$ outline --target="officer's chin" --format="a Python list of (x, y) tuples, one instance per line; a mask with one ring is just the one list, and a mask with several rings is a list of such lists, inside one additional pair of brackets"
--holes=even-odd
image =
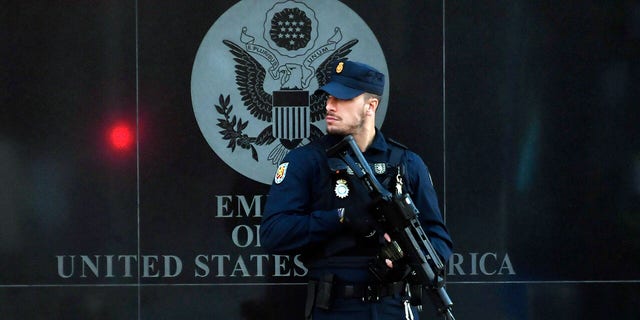
[(348, 134), (345, 130), (339, 128), (334, 126), (327, 126), (327, 134), (333, 135), (337, 135), (344, 136)]

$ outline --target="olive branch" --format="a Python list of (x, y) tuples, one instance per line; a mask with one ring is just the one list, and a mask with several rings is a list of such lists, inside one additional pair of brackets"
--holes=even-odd
[(269, 126), (262, 131), (258, 137), (250, 137), (242, 132), (248, 126), (248, 121), (243, 122), (241, 118), (237, 118), (235, 115), (231, 115), (234, 106), (230, 104), (230, 97), (228, 94), (225, 98), (222, 94), (219, 97), (219, 105), (214, 105), (218, 113), (224, 116), (224, 118), (219, 118), (217, 126), (224, 129), (218, 133), (222, 134), (224, 140), (229, 140), (229, 144), (226, 146), (234, 152), (237, 146), (239, 146), (243, 149), (251, 149), (252, 157), (255, 161), (259, 161), (257, 151), (254, 146), (255, 143), (257, 145), (270, 144), (276, 139), (271, 134), (271, 126)]

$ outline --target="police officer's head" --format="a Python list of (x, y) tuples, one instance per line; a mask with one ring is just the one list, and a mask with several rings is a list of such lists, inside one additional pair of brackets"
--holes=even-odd
[(384, 90), (385, 76), (380, 72), (371, 66), (357, 62), (342, 60), (333, 66), (329, 81), (314, 93), (328, 93), (326, 109), (326, 116), (327, 132), (331, 134), (347, 135), (362, 136), (370, 138), (375, 131), (375, 114)]

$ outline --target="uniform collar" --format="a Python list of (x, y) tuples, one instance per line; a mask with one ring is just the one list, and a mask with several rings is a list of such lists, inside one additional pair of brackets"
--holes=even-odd
[(371, 152), (369, 151), (378, 152), (383, 152), (387, 150), (388, 149), (388, 145), (381, 131), (376, 128), (376, 133), (373, 140), (371, 145), (369, 147), (365, 152)]

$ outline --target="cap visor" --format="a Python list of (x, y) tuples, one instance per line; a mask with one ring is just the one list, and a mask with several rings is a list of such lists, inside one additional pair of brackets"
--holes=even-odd
[(329, 82), (317, 90), (316, 89), (316, 94), (319, 91), (323, 91), (339, 99), (348, 100), (360, 95), (365, 91), (348, 87), (336, 82)]

